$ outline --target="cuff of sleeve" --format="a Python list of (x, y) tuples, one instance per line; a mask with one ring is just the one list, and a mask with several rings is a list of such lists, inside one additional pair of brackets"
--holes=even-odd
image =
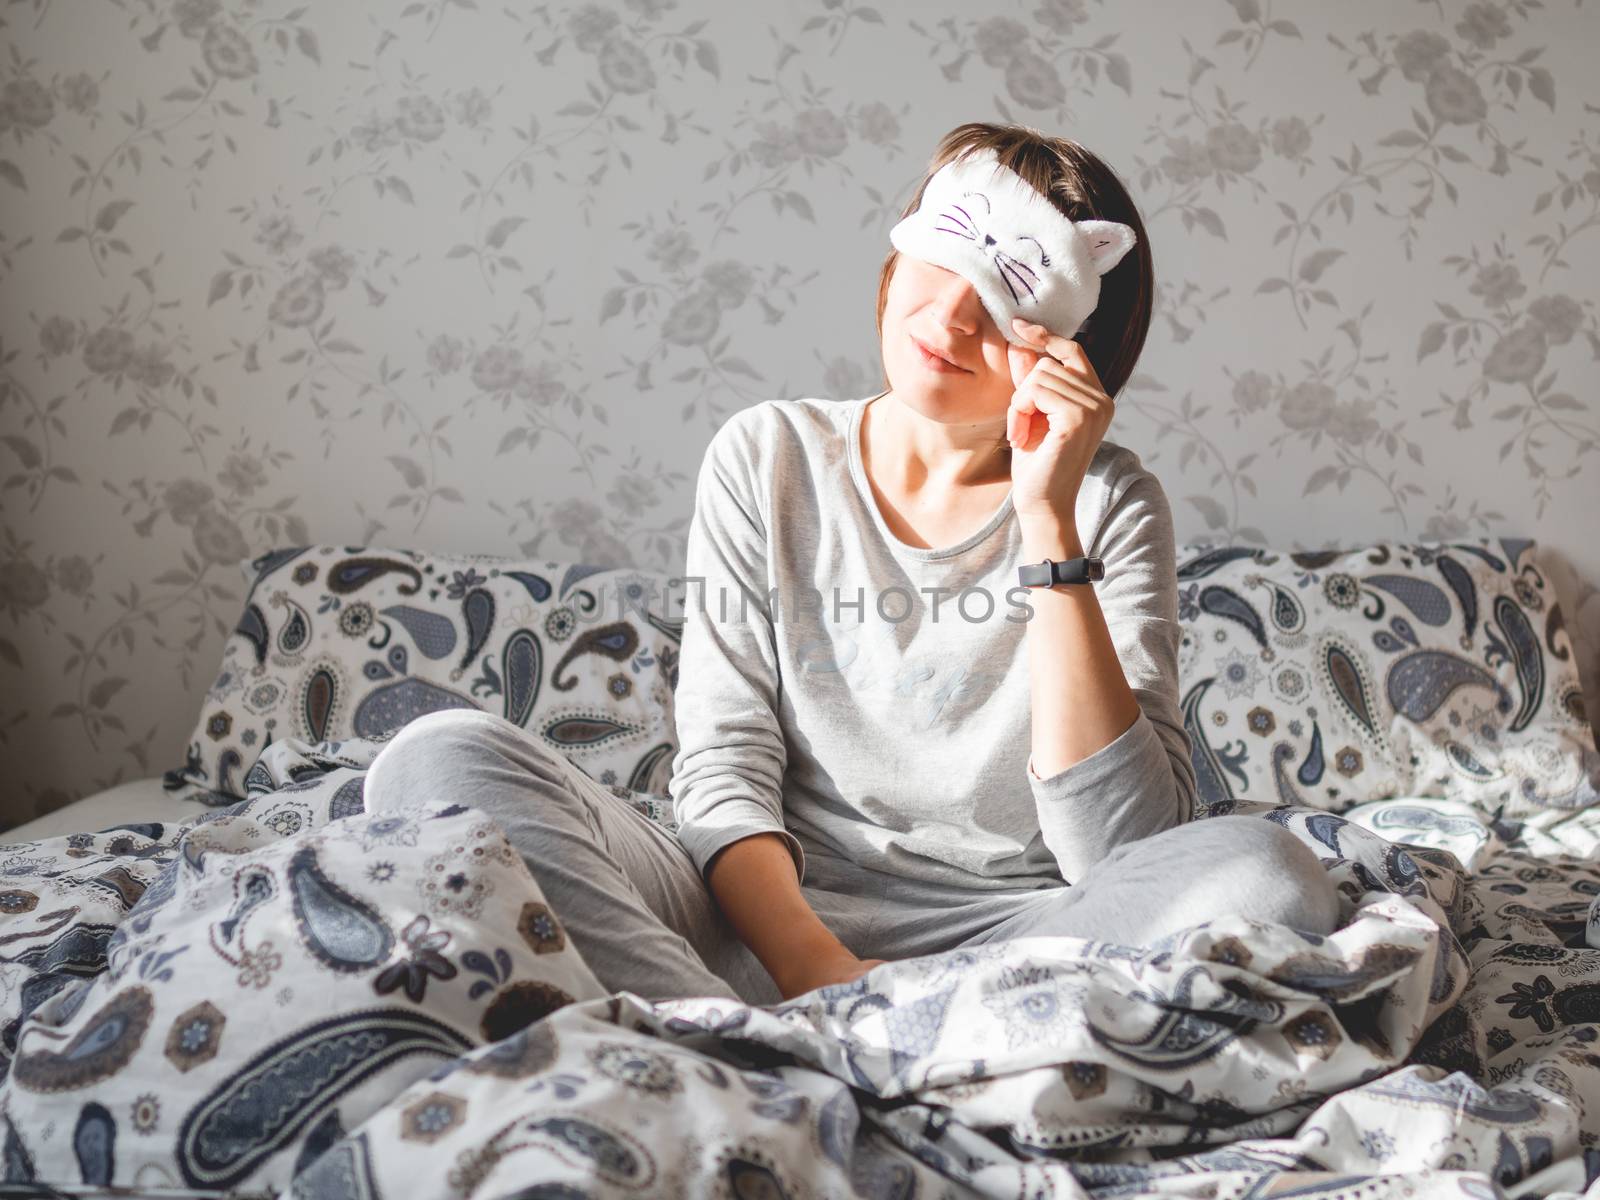
[(1048, 777), (1041, 777), (1035, 769), (1032, 753), (1028, 757), (1027, 770), (1030, 785), (1040, 799), (1055, 800), (1080, 794), (1114, 776), (1131, 762), (1151, 755), (1153, 751), (1165, 753), (1153, 724), (1142, 710), (1130, 727), (1106, 745), (1079, 761)]
[(784, 841), (794, 862), (798, 881), (804, 883), (806, 867), (804, 851), (799, 840), (780, 823), (775, 821), (766, 807), (753, 800), (726, 800), (716, 806), (713, 825), (699, 820), (687, 828), (679, 826), (678, 835), (704, 880), (708, 865), (717, 852), (726, 846), (753, 835), (769, 832), (778, 834)]

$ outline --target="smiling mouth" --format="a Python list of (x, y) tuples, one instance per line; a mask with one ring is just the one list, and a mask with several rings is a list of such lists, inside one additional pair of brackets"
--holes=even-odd
[(922, 343), (913, 336), (910, 340), (924, 358), (931, 361), (931, 365), (935, 365), (952, 372), (963, 372), (967, 370), (944, 358)]

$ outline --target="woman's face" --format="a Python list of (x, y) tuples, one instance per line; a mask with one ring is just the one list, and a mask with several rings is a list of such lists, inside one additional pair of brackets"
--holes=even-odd
[[(954, 422), (991, 420), (1003, 417), (1014, 392), (1007, 349), (1008, 344), (971, 283), (957, 273), (902, 253), (893, 266), (882, 322), (882, 360), (892, 391), (930, 417)], [(940, 370), (928, 362), (917, 343), (947, 356), (959, 370)]]

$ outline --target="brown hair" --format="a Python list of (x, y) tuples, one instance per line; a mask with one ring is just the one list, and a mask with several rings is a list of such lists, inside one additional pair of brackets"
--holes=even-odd
[[(1151, 319), (1153, 295), (1153, 268), (1148, 239), (1134, 202), (1113, 170), (1092, 152), (1070, 139), (1053, 137), (1026, 126), (971, 122), (953, 128), (938, 142), (925, 175), (901, 216), (909, 215), (919, 207), (929, 179), (940, 168), (957, 157), (987, 149), (995, 152), (999, 161), (1045, 197), (1070, 220), (1101, 219), (1128, 224), (1138, 237), (1135, 247), (1101, 279), (1098, 305), (1078, 336), (1108, 396), (1115, 397), (1131, 375), (1146, 338)], [(877, 328), (881, 344), (883, 318), (890, 282), (900, 252), (892, 249), (881, 267), (877, 306)]]

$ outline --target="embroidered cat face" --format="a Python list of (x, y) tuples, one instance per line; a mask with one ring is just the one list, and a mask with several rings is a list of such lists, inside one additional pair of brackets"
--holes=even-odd
[(1122, 223), (1094, 219), (1072, 222), (1014, 172), (1001, 165), (992, 150), (947, 162), (927, 183), (919, 208), (892, 227), (889, 238), (898, 251), (963, 275), (971, 282), (1007, 340), (1025, 345), (1010, 327), (1013, 316), (1036, 323), (1064, 336), (1074, 336), (1099, 300), (1099, 278), (1115, 266), (1138, 241), (1132, 228)]
[[(1041, 276), (1023, 260), (1008, 253), (1004, 248), (1004, 230), (998, 239), (990, 230), (992, 205), (984, 191), (967, 190), (955, 201), (950, 202), (938, 215), (936, 229), (972, 241), (990, 257), (996, 271), (1008, 289), (1014, 304), (1021, 305), (1024, 294), (1029, 301), (1037, 300), (1035, 286)], [(1032, 258), (1041, 270), (1050, 267), (1050, 259), (1041, 242), (1030, 234), (1016, 235), (1015, 242), (1024, 249), (1031, 243)]]

